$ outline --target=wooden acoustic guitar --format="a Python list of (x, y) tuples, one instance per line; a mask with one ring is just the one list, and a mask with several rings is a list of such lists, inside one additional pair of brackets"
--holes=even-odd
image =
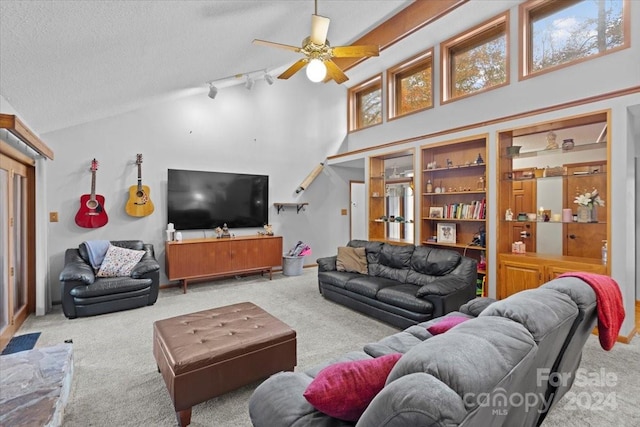
[(135, 217), (142, 217), (150, 215), (154, 210), (154, 206), (149, 196), (150, 190), (148, 186), (142, 184), (142, 174), (141, 170), (142, 160), (142, 154), (137, 154), (136, 159), (136, 163), (138, 167), (138, 173), (137, 186), (131, 186), (129, 190), (129, 198), (125, 206), (126, 213)]
[(98, 163), (94, 157), (91, 163), (92, 180), (91, 183), (91, 194), (85, 194), (80, 197), (80, 207), (75, 217), (75, 221), (78, 226), (86, 228), (98, 228), (104, 226), (108, 221), (108, 217), (104, 207), (105, 200), (103, 196), (95, 193), (96, 173), (98, 169)]

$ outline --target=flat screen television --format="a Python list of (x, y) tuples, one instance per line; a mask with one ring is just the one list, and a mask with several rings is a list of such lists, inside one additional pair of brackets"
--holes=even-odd
[(258, 175), (172, 169), (168, 169), (168, 222), (173, 223), (176, 230), (190, 230), (213, 229), (226, 223), (229, 228), (261, 227), (268, 223), (268, 175)]

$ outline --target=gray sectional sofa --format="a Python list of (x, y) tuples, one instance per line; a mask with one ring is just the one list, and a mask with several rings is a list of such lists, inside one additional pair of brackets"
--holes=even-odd
[[(278, 373), (257, 387), (249, 402), (250, 417), (255, 427), (316, 426), (330, 427), (355, 425), (360, 427), (383, 426), (390, 427), (423, 426), (535, 426), (541, 423), (549, 409), (571, 388), (572, 382), (560, 384), (545, 379), (562, 372), (564, 378), (574, 378), (581, 359), (582, 349), (596, 322), (596, 296), (591, 287), (580, 279), (573, 277), (554, 279), (537, 289), (527, 290), (495, 302), (487, 299), (473, 300), (460, 308), (460, 312), (419, 324), (350, 353), (303, 371)], [(370, 359), (397, 352), (402, 354), (389, 373), (382, 389), (373, 399), (356, 422), (333, 418), (319, 411), (306, 400), (303, 393), (322, 369), (338, 362)], [(454, 315), (470, 318), (442, 334), (433, 336), (426, 328)], [(524, 404), (517, 397), (538, 396)], [(540, 371), (550, 375), (539, 376)]]
[(435, 318), (456, 310), (464, 303), (474, 298), (476, 294), (477, 264), (474, 259), (462, 256), (458, 252), (426, 246), (402, 245), (360, 240), (349, 241), (347, 247), (365, 249), (367, 264), (367, 274), (337, 270), (337, 255), (318, 259), (318, 279), (320, 292), (325, 298), (344, 305), (390, 324), (403, 328)]

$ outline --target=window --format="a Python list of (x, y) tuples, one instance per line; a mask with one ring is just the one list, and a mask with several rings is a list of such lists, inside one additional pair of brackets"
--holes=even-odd
[(508, 84), (509, 78), (508, 37), (507, 33), (508, 23), (508, 15), (505, 13), (441, 44), (442, 62), (442, 103)]
[(553, 69), (568, 64), (598, 56), (629, 46), (628, 0), (577, 0), (567, 1), (533, 0), (520, 5), (520, 24), (521, 28), (523, 57), (520, 69), (521, 77)]
[(387, 70), (387, 74), (389, 109), (388, 115), (389, 119), (398, 117), (433, 107), (433, 72), (432, 68), (433, 48)]
[(365, 128), (382, 123), (382, 76), (378, 75), (349, 89), (349, 130), (352, 131)]

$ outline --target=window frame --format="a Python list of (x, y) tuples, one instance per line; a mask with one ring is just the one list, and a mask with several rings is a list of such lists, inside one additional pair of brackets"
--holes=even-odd
[[(622, 45), (616, 47), (593, 55), (572, 60), (568, 62), (539, 70), (532, 71), (532, 66), (533, 58), (531, 57), (533, 50), (531, 36), (531, 12), (543, 7), (547, 7), (557, 1), (553, 0), (529, 0), (519, 5), (519, 17), (518, 28), (519, 42), (518, 75), (519, 81), (523, 80), (570, 66), (607, 55), (630, 47), (630, 32), (631, 28), (630, 17), (630, 0), (622, 0), (623, 12), (622, 12), (624, 39)], [(556, 10), (564, 8), (568, 3), (557, 2), (558, 6)], [(583, 0), (575, 0), (575, 4)]]
[[(440, 62), (441, 68), (440, 89), (441, 93), (440, 100), (441, 105), (442, 105), (502, 87), (506, 86), (510, 84), (510, 14), (508, 9), (498, 15), (455, 36), (445, 41), (440, 44)], [(505, 82), (462, 95), (452, 96), (452, 84), (454, 80), (453, 71), (451, 64), (453, 56), (452, 51), (462, 46), (473, 45), (480, 45), (483, 43), (476, 43), (489, 39), (488, 35), (493, 36), (491, 30), (498, 27), (502, 27), (501, 33), (505, 36)]]
[[(382, 73), (379, 73), (348, 89), (348, 125), (349, 133), (373, 127), (384, 123), (384, 94), (382, 88)], [(359, 106), (361, 95), (374, 91), (376, 90), (380, 90), (381, 103), (380, 104), (380, 122), (364, 126), (361, 125), (359, 117)]]
[[(403, 117), (433, 108), (435, 104), (434, 95), (434, 48), (432, 47), (415, 55), (404, 61), (388, 69), (386, 74), (387, 84), (387, 113), (388, 121), (394, 120)], [(410, 74), (414, 74), (419, 71), (424, 69), (427, 65), (431, 67), (430, 75), (431, 85), (431, 106), (420, 108), (404, 113), (398, 113), (398, 109), (399, 99), (398, 101), (399, 91), (397, 85), (397, 79), (398, 75), (406, 73)]]

